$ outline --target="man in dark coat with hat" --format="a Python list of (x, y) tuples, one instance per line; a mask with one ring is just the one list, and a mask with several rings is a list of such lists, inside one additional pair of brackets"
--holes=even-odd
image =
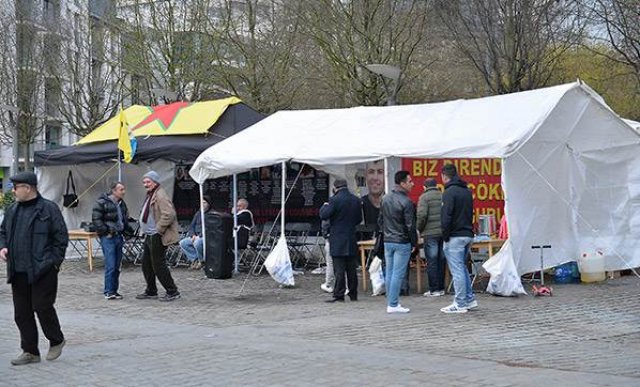
[(35, 315), (37, 315), (44, 334), (51, 344), (46, 360), (56, 360), (60, 355), (65, 342), (54, 305), (57, 293), (59, 268), (64, 259), (68, 242), (68, 232), (60, 210), (56, 204), (42, 197), (37, 190), (37, 176), (31, 172), (23, 172), (10, 177), (16, 201), (6, 211), (0, 229), (0, 260), (7, 262), (7, 282), (11, 284), (13, 297), (15, 321), (20, 332), (22, 353), (10, 362), (14, 365), (22, 365), (40, 362), (40, 355), (38, 347), (38, 332)]
[(329, 237), (330, 253), (332, 257), (335, 277), (335, 284), (332, 298), (326, 302), (343, 302), (346, 288), (345, 279), (345, 271), (348, 283), (350, 301), (357, 301), (357, 274), (356, 269), (357, 241), (355, 227), (362, 222), (362, 203), (358, 197), (348, 191), (346, 179), (336, 179), (334, 183), (334, 195), (320, 209), (320, 219), (329, 221)]

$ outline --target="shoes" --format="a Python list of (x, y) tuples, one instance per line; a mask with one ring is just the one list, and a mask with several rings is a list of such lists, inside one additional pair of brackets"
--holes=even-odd
[(46, 358), (49, 362), (56, 359), (61, 355), (63, 347), (65, 346), (66, 342), (64, 339), (60, 344), (53, 346), (50, 347), (49, 351), (46, 356)]
[(21, 354), (16, 358), (11, 360), (11, 364), (14, 365), (24, 365), (32, 363), (37, 363), (41, 361), (41, 357), (27, 352), (24, 352)]
[(353, 294), (349, 294), (350, 301), (354, 302), (358, 300), (357, 293), (351, 293)]
[(159, 295), (155, 294), (149, 294), (145, 292), (140, 294), (139, 294), (134, 298), (142, 300), (145, 299), (157, 299)]
[(333, 293), (333, 287), (328, 286), (328, 285), (324, 283), (322, 284), (321, 284), (320, 288), (324, 291), (328, 293)]
[(122, 300), (123, 298), (123, 296), (118, 293), (114, 293), (116, 294), (105, 294), (105, 299), (108, 300)]
[(403, 307), (399, 304), (398, 305), (394, 307), (390, 306), (387, 306), (387, 313), (391, 314), (394, 313), (409, 313), (411, 309)]
[(159, 298), (159, 301), (164, 302), (168, 302), (173, 301), (182, 297), (180, 293), (176, 291), (175, 293), (170, 294), (168, 293), (163, 296), (164, 297)]
[(470, 310), (473, 309), (477, 308), (478, 306), (477, 300), (474, 300), (467, 304), (466, 309)]
[(441, 307), (441, 312), (442, 312), (450, 314), (457, 313), (465, 313), (469, 310), (468, 309), (464, 307), (460, 307), (454, 303), (446, 307), (442, 308)]
[(444, 290), (441, 291), (433, 291), (435, 292), (428, 291), (423, 294), (423, 296), (428, 297), (437, 297), (446, 295)]
[(345, 299), (343, 298), (332, 298), (328, 300), (325, 300), (326, 303), (344, 302), (345, 302)]
[(349, 289), (347, 289), (349, 288), (345, 289), (345, 296), (349, 295)]

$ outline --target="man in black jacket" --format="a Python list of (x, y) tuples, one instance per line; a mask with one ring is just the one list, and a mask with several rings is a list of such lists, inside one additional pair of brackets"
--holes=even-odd
[(346, 290), (345, 271), (348, 283), (350, 301), (357, 301), (357, 278), (356, 265), (357, 243), (355, 228), (362, 220), (361, 203), (360, 199), (348, 190), (346, 180), (338, 178), (334, 183), (334, 195), (320, 209), (320, 219), (329, 221), (329, 242), (330, 254), (333, 260), (335, 283), (333, 290), (333, 298), (326, 302), (343, 302)]
[(385, 277), (387, 301), (387, 313), (407, 313), (411, 310), (402, 306), (399, 302), (401, 286), (407, 270), (411, 254), (417, 247), (416, 215), (414, 203), (407, 197), (414, 184), (408, 171), (402, 170), (397, 172), (394, 177), (396, 188), (383, 198), (379, 221), (383, 236), (384, 244), (385, 266), (386, 270)]
[(41, 361), (38, 346), (38, 333), (34, 312), (37, 316), (44, 334), (50, 343), (50, 349), (46, 357), (48, 361), (60, 357), (65, 341), (54, 305), (57, 293), (58, 272), (63, 261), (68, 243), (68, 232), (60, 210), (56, 204), (43, 198), (37, 190), (37, 176), (31, 172), (23, 172), (9, 178), (13, 184), (14, 195), (16, 200), (6, 211), (0, 229), (0, 259), (7, 262), (7, 281), (12, 286), (15, 320), (20, 332), (22, 353), (10, 362), (14, 365), (22, 365)]
[(466, 265), (466, 261), (470, 245), (473, 240), (472, 220), (473, 216), (473, 201), (472, 194), (467, 185), (458, 175), (456, 167), (452, 164), (447, 164), (443, 166), (441, 174), (445, 188), (442, 199), (441, 223), (444, 245), (443, 249), (453, 280), (455, 291), (454, 303), (440, 310), (445, 313), (463, 313), (478, 306), (474, 296), (468, 271)]
[(123, 233), (130, 233), (134, 232), (128, 222), (129, 214), (126, 204), (123, 199), (126, 191), (124, 184), (120, 182), (116, 182), (111, 186), (110, 193), (104, 193), (99, 197), (94, 205), (92, 212), (92, 222), (99, 236), (104, 258), (105, 267), (104, 274), (104, 296), (106, 300), (119, 300), (123, 298), (118, 292), (119, 284), (120, 267), (122, 259), (124, 240)]

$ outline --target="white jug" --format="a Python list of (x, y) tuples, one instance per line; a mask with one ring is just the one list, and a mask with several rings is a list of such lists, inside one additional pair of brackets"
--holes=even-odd
[(579, 270), (581, 275), (581, 281), (587, 283), (604, 281), (606, 277), (605, 268), (604, 255), (601, 250), (597, 250), (592, 253), (582, 253), (578, 261)]

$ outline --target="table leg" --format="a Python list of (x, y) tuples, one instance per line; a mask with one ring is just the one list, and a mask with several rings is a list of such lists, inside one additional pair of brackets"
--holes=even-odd
[(366, 274), (366, 258), (365, 249), (360, 249), (361, 262), (362, 280), (361, 279), (362, 284), (361, 285), (362, 289), (366, 294), (368, 283), (368, 282)]
[(88, 236), (87, 241), (88, 251), (87, 253), (88, 261), (90, 272), (94, 271), (93, 270), (92, 257), (93, 259), (92, 238)]
[(421, 259), (419, 255), (416, 258), (416, 280), (417, 290), (418, 294), (422, 293), (422, 270)]

